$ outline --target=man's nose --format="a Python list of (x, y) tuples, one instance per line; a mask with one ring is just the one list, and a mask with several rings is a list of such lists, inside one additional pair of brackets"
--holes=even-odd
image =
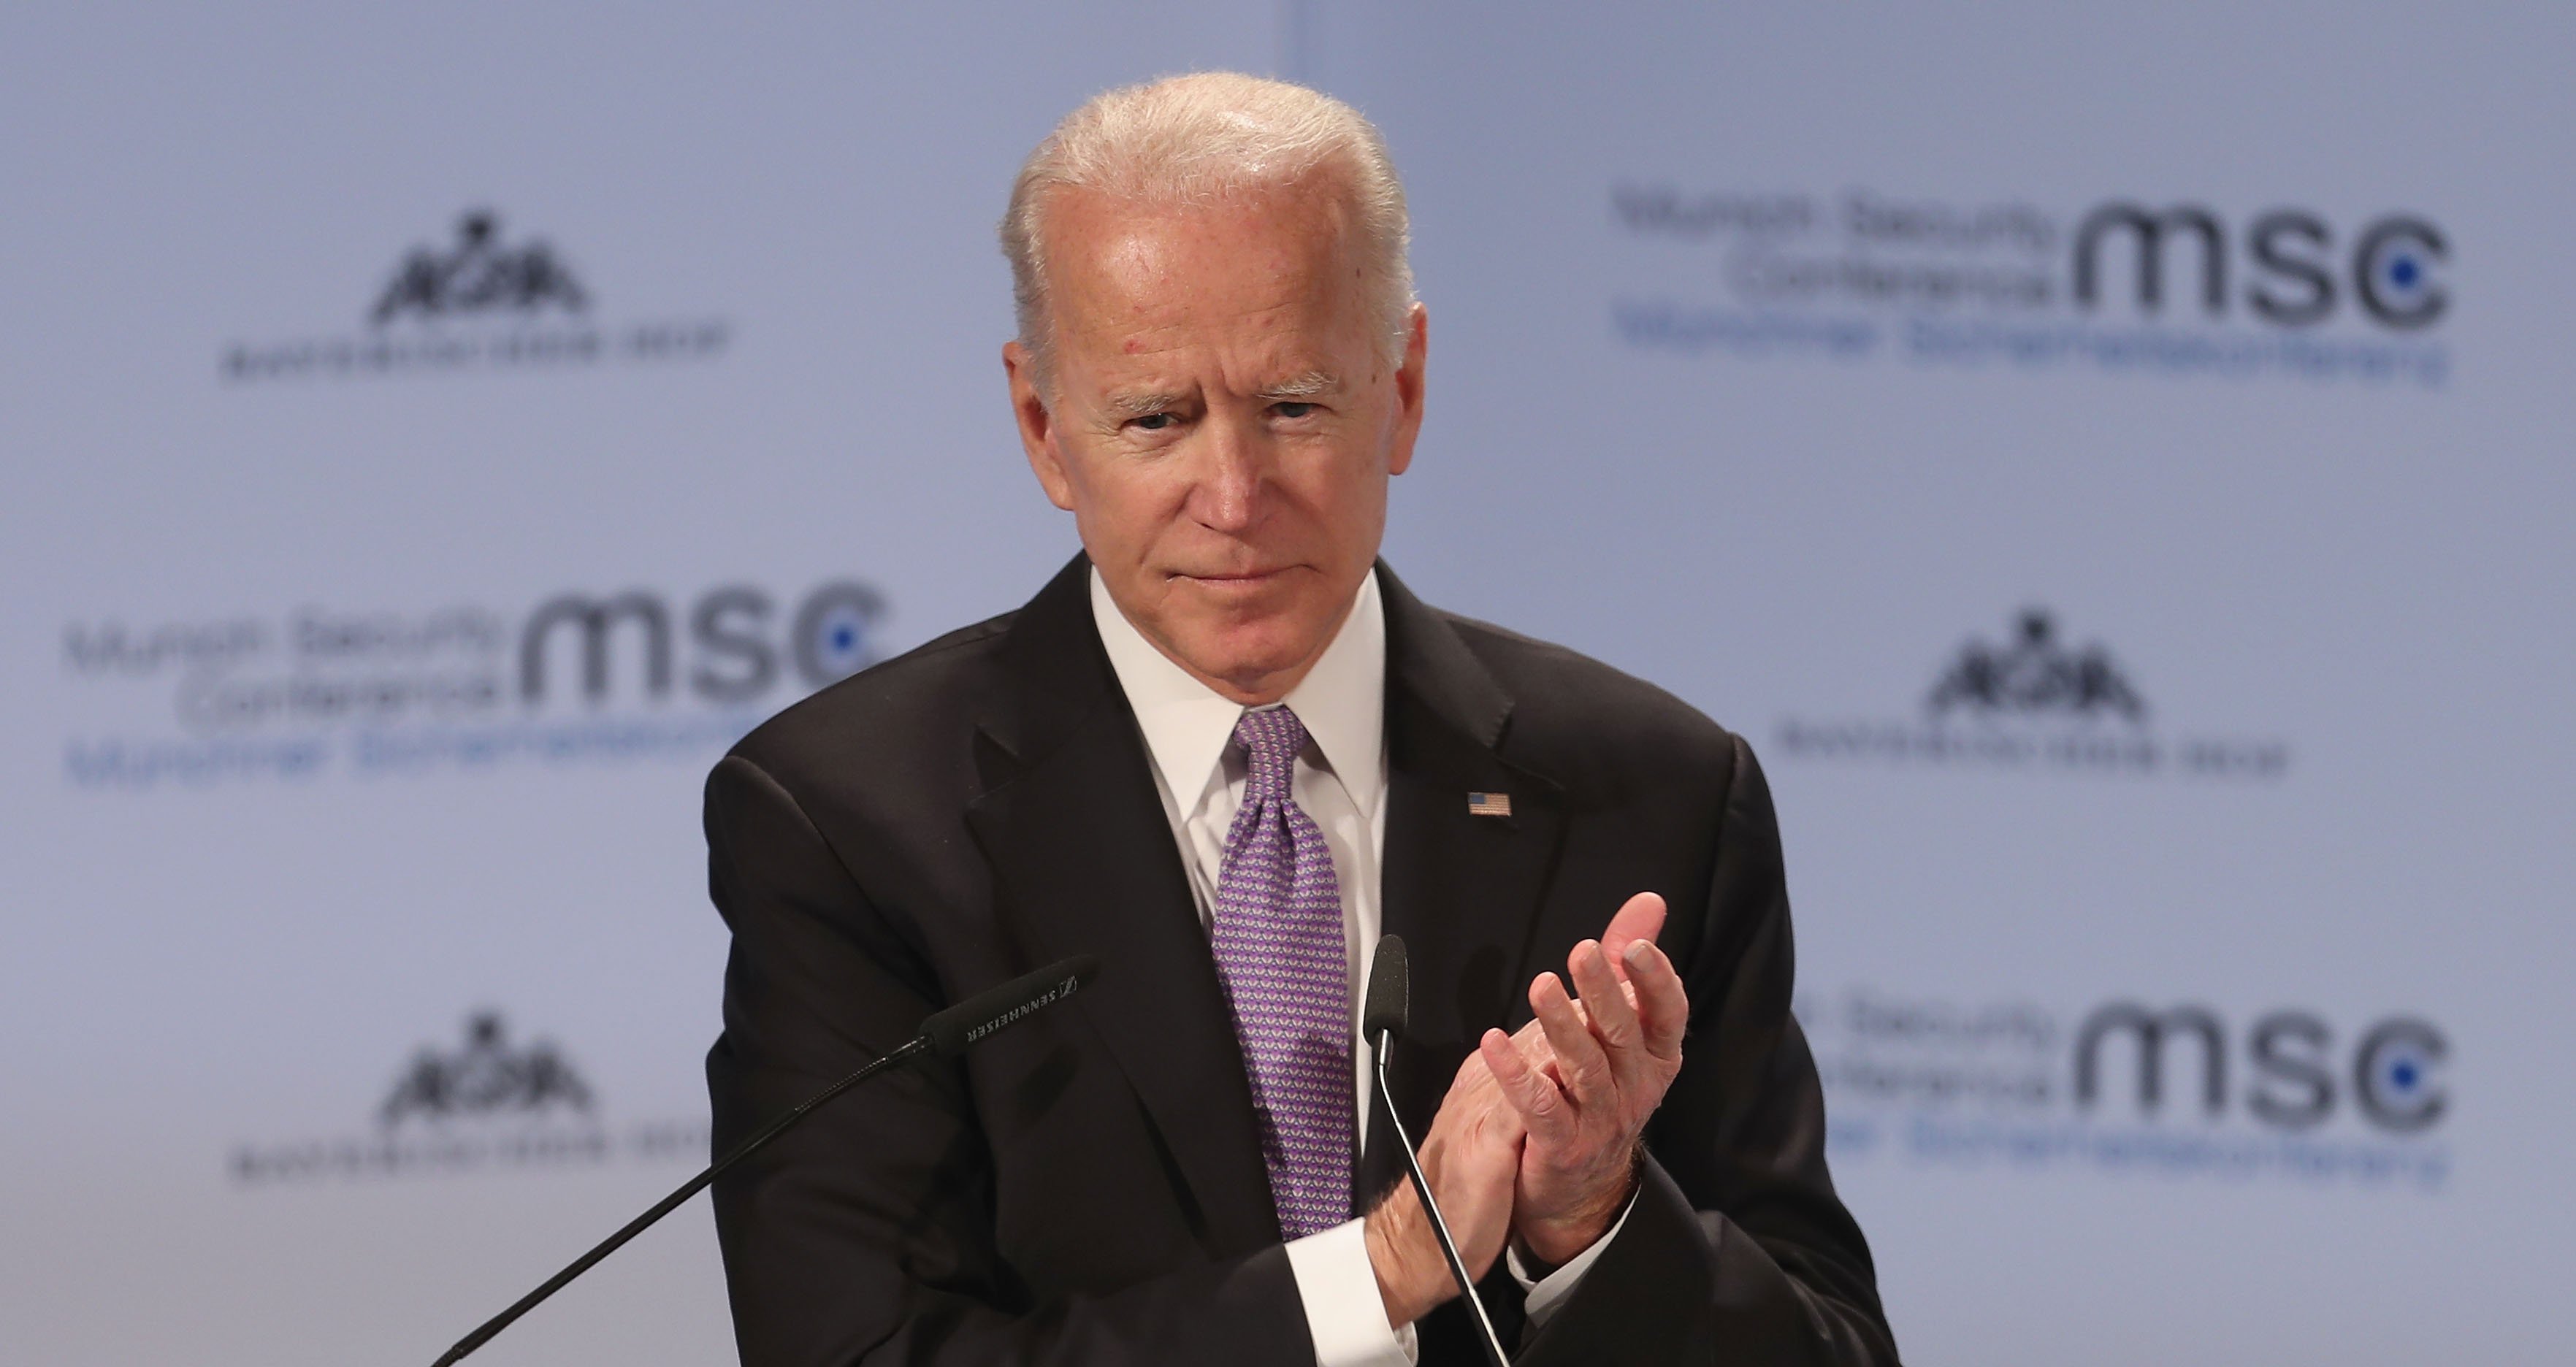
[(1201, 431), (1203, 467), (1193, 497), (1195, 517), (1211, 529), (1232, 534), (1248, 531), (1260, 518), (1271, 457), (1269, 436), (1256, 417), (1245, 418), (1214, 414)]

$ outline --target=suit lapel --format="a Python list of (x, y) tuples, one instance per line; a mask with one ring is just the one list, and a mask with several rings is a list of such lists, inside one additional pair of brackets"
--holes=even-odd
[(1249, 1081), (1206, 937), (1153, 780), (1143, 742), (1090, 620), (1087, 561), (1078, 557), (1016, 618), (1002, 652), (1015, 696), (986, 724), (979, 750), (989, 788), (968, 810), (969, 823), (995, 869), (998, 901), (1034, 963), (1081, 952), (1097, 953), (1104, 967), (1097, 984), (1073, 999), (1138, 1093), (1203, 1218), (1208, 1244), (1219, 1256), (1256, 1249), (1281, 1237), (1259, 1148)]
[[(1407, 1127), (1419, 1142), (1459, 1066), (1485, 1028), (1525, 1021), (1529, 938), (1564, 827), (1563, 792), (1556, 783), (1503, 758), (1513, 702), (1445, 620), (1414, 598), (1382, 564), (1379, 572), (1388, 628), (1388, 806), (1382, 888), (1384, 930), (1405, 937), (1410, 963), (1410, 1030), (1390, 1063), (1390, 1077)], [(1392, 1185), (1403, 1168), (1382, 1127), (1373, 1127), (1361, 1174), (1363, 1200)], [(1476, 815), (1469, 810), (1469, 793), (1508, 794), (1510, 816)]]

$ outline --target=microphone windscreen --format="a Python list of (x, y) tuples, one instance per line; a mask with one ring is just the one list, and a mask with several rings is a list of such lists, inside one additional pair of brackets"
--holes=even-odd
[(976, 994), (925, 1018), (921, 1030), (942, 1057), (954, 1057), (990, 1035), (1071, 995), (1095, 976), (1100, 966), (1095, 956), (1081, 955), (1060, 961)]
[(1363, 1038), (1372, 1042), (1388, 1031), (1400, 1037), (1406, 1032), (1409, 1016), (1408, 962), (1405, 944), (1398, 935), (1389, 934), (1382, 937), (1376, 948), (1367, 985), (1362, 1020)]

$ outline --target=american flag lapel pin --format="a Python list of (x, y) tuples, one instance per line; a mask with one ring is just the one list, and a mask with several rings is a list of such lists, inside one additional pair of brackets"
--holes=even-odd
[(1467, 810), (1473, 816), (1508, 818), (1513, 813), (1509, 794), (1497, 792), (1470, 792), (1467, 796)]

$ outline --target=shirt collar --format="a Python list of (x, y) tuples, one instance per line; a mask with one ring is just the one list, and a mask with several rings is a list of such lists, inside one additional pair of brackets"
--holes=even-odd
[[(1114, 671), (1136, 717), (1152, 761), (1184, 816), (1193, 810), (1216, 775), (1243, 707), (1208, 688), (1164, 655), (1131, 624), (1112, 599), (1096, 567), (1090, 577), (1091, 604), (1096, 625)], [(1385, 629), (1381, 595), (1374, 572), (1365, 577), (1349, 614), (1321, 657), (1283, 701), (1297, 716), (1365, 821), (1374, 817), (1384, 766)]]

